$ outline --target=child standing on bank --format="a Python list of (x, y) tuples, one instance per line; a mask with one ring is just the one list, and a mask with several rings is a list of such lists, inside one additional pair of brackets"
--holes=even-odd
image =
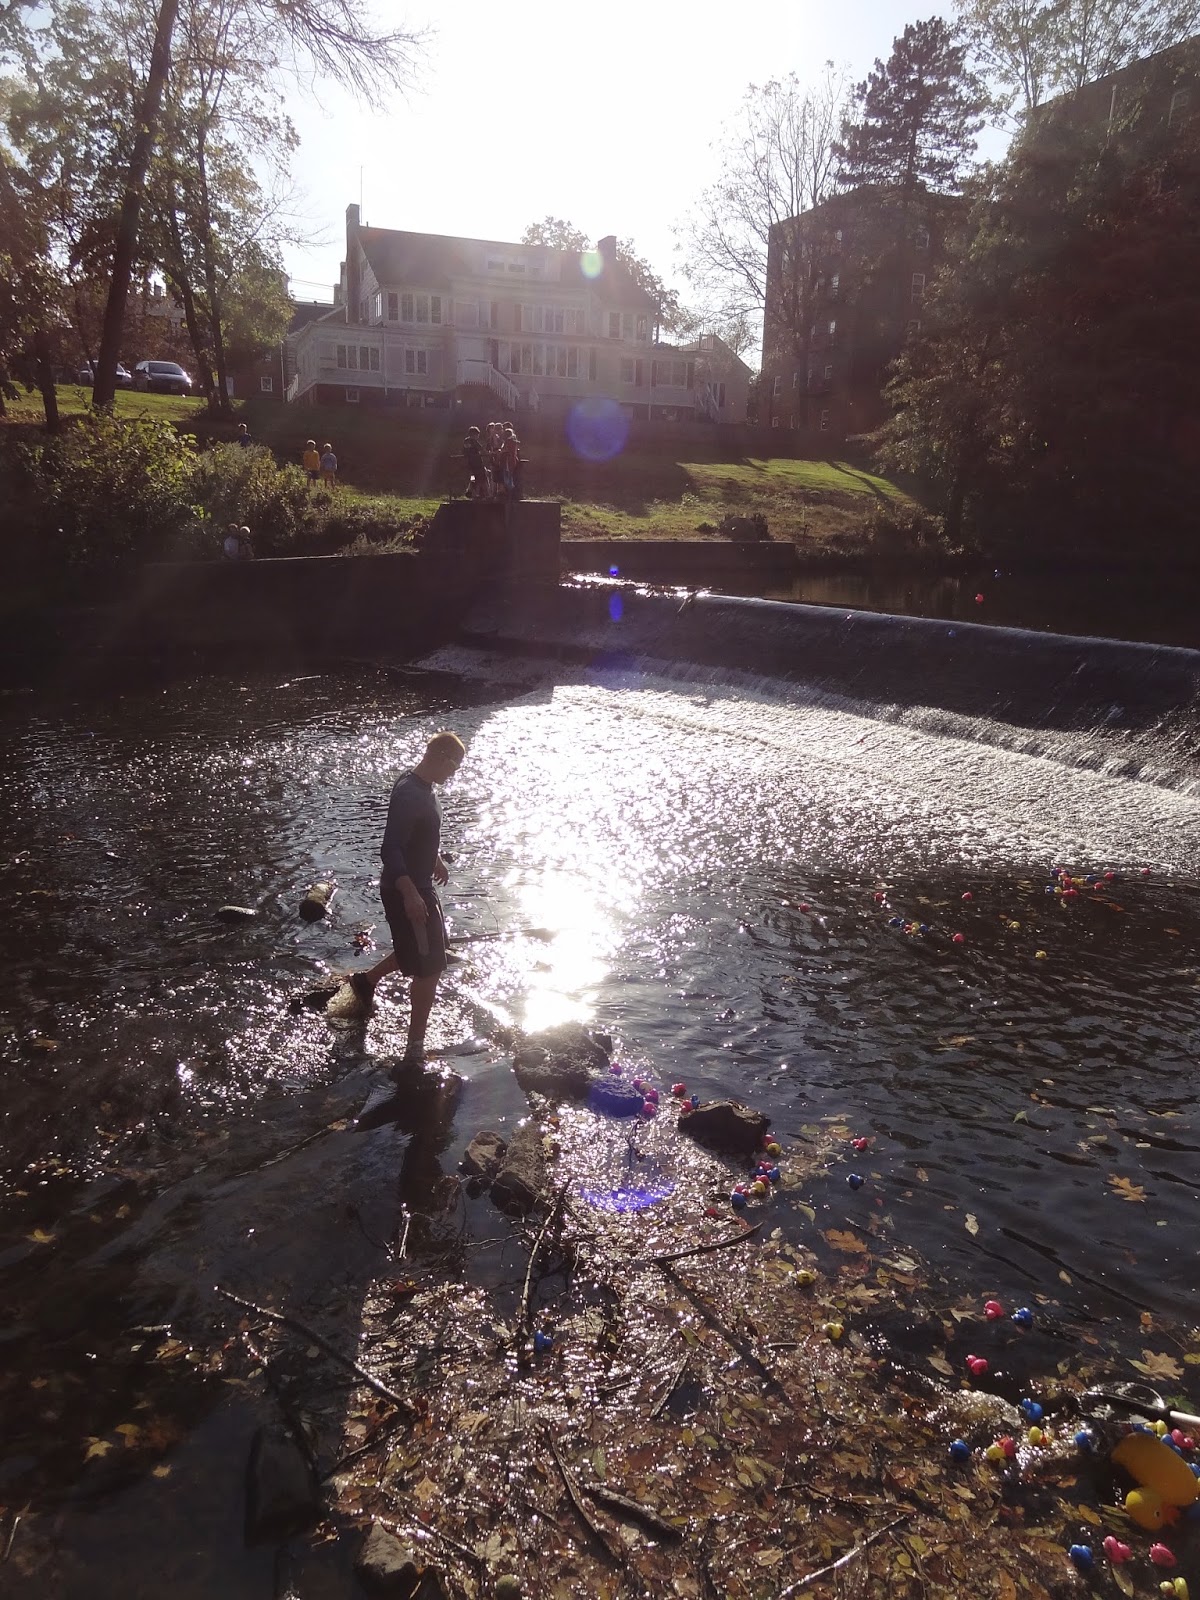
[(321, 458), (313, 439), (308, 439), (305, 446), (302, 459), (303, 468), (307, 475), (309, 486), (316, 484), (320, 481)]
[(325, 486), (331, 488), (336, 486), (336, 482), (338, 467), (338, 461), (331, 444), (325, 443), (320, 458), (320, 466), (322, 481)]

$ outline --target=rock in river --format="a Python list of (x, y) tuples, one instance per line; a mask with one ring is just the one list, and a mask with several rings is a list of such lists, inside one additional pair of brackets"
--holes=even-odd
[(420, 1570), (414, 1551), (379, 1523), (374, 1523), (367, 1534), (355, 1563), (355, 1571), (362, 1585), (372, 1594), (399, 1597), (404, 1600), (413, 1595), (420, 1577)]
[(462, 1170), (471, 1176), (491, 1179), (502, 1164), (507, 1148), (506, 1142), (496, 1133), (489, 1130), (481, 1132), (472, 1139), (462, 1159)]
[(769, 1118), (735, 1101), (707, 1102), (693, 1110), (684, 1110), (678, 1120), (678, 1128), (706, 1146), (719, 1151), (748, 1154), (760, 1148), (763, 1136), (770, 1128)]
[(333, 883), (323, 881), (312, 884), (299, 904), (299, 916), (306, 921), (318, 921), (327, 914), (333, 897), (336, 892), (336, 887)]
[(492, 1200), (507, 1211), (527, 1212), (536, 1204), (544, 1188), (545, 1172), (541, 1130), (536, 1123), (530, 1121), (519, 1127), (507, 1147), (502, 1164), (492, 1186)]
[(553, 1099), (584, 1099), (594, 1078), (608, 1072), (609, 1054), (580, 1024), (566, 1023), (527, 1036), (516, 1052), (513, 1064), (516, 1078), (526, 1092), (537, 1092)]
[(248, 1543), (285, 1539), (311, 1525), (321, 1512), (321, 1501), (310, 1463), (289, 1432), (279, 1425), (261, 1427), (255, 1435), (251, 1449), (247, 1474), (246, 1538)]

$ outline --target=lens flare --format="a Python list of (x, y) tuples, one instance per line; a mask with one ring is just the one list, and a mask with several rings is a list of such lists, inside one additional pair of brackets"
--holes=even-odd
[(629, 432), (629, 420), (619, 405), (611, 399), (603, 397), (590, 397), (578, 402), (568, 414), (566, 429), (568, 439), (576, 454), (589, 461), (602, 462), (611, 460), (623, 451)]
[(603, 271), (604, 263), (601, 253), (593, 248), (582, 252), (580, 264), (583, 276), (591, 281), (600, 277)]

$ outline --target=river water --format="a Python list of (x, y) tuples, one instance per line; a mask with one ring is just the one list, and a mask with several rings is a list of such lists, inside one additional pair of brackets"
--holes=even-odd
[[(506, 1018), (531, 1029), (574, 1018), (602, 1028), (657, 1080), (766, 1109), (784, 1139), (835, 1121), (874, 1138), (862, 1191), (850, 1192), (840, 1163), (801, 1196), (826, 1226), (875, 1217), (959, 1291), (1050, 1305), (1075, 1324), (1101, 1318), (1136, 1355), (1145, 1313), (1182, 1323), (1200, 1316), (1197, 1263), (1200, 795), (974, 739), (962, 718), (949, 733), (886, 719), (867, 703), (814, 699), (792, 685), (711, 672), (700, 682), (648, 663), (569, 664), (453, 646), (413, 670), (250, 671), (54, 698), (11, 695), (0, 710), (7, 761), (0, 801), (5, 847), (2, 1235), (9, 1386), (73, 1373), (135, 1405), (139, 1380), (116, 1355), (131, 1323), (175, 1316), (186, 1276), (218, 1273), (255, 1230), (250, 1216), (193, 1252), (164, 1302), (163, 1258), (177, 1248), (183, 1188), (189, 1203), (328, 1122), (341, 1084), (367, 1085), (403, 1047), (404, 1006), (384, 992), (364, 1038), (287, 1004), (314, 977), (373, 957), (353, 947), (386, 934), (375, 896), (378, 845), (391, 781), (444, 725), (468, 741), (468, 759), (444, 794), (448, 918), (467, 959), (452, 971), (434, 1033), (445, 1044)], [(0, 1448), (0, 1498), (67, 1491), (84, 1470), (78, 1439), (53, 1407), (48, 1425), (24, 1411)], [(445, 1143), (456, 1149), (509, 1099), (467, 1094)], [(338, 883), (331, 919), (304, 925), (295, 905), (314, 879)], [(1053, 893), (1052, 867), (1116, 877), (1068, 902)], [(94, 1301), (63, 1310), (105, 1262), (121, 1268)], [(256, 921), (229, 926), (213, 916), (227, 901), (257, 910)]]

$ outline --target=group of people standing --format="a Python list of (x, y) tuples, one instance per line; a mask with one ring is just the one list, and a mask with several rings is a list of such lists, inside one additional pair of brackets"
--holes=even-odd
[(520, 500), (523, 461), (520, 452), (520, 443), (511, 424), (490, 422), (482, 432), (476, 425), (469, 428), (463, 442), (463, 454), (468, 470), (467, 498)]
[(310, 486), (320, 483), (329, 488), (336, 487), (338, 467), (338, 461), (331, 444), (326, 442), (319, 453), (314, 439), (307, 439), (303, 455), (303, 467), (307, 475)]

